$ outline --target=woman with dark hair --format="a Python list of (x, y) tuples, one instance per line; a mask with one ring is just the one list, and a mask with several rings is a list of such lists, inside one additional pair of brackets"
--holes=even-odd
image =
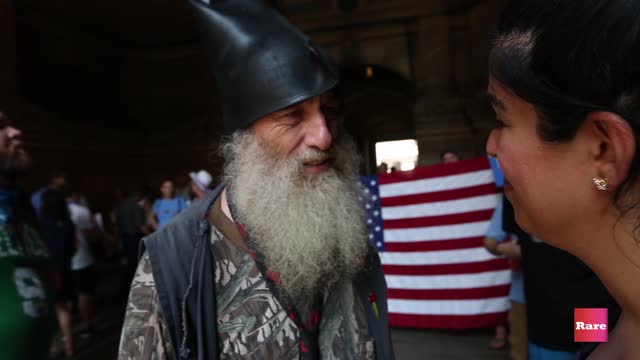
[(55, 189), (47, 189), (42, 195), (42, 207), (40, 219), (41, 230), (49, 249), (55, 268), (54, 297), (56, 314), (61, 331), (64, 338), (64, 352), (67, 357), (73, 356), (72, 319), (69, 304), (75, 296), (71, 268), (71, 260), (75, 250), (75, 231), (68, 210), (63, 192)]
[(499, 123), (488, 139), (487, 152), (498, 159), (505, 176), (505, 193), (513, 205), (517, 222), (526, 231), (578, 257), (594, 271), (624, 310), (607, 343), (601, 344), (589, 358), (630, 359), (638, 356), (640, 344), (636, 339), (640, 326), (640, 187), (638, 183), (640, 116), (640, 1), (618, 0), (525, 0), (510, 2), (502, 16), (490, 57), (489, 95)]

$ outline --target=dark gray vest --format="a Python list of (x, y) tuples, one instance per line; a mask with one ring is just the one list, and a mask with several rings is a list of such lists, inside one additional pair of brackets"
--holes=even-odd
[[(205, 199), (196, 203), (180, 214), (160, 230), (143, 239), (141, 253), (146, 249), (150, 258), (157, 293), (164, 318), (167, 324), (178, 359), (196, 358), (200, 360), (218, 359), (217, 326), (214, 269), (210, 248), (210, 227), (206, 214), (225, 185), (221, 185), (206, 195)], [(364, 303), (367, 314), (369, 333), (374, 338), (376, 359), (394, 359), (388, 324), (387, 297), (387, 287), (377, 254), (373, 258), (367, 270), (360, 273), (353, 280), (360, 299)], [(368, 299), (372, 290), (376, 294), (380, 317), (376, 316)]]

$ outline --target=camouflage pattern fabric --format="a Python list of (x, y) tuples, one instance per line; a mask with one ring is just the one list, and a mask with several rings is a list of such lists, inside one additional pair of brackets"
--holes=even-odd
[(149, 256), (145, 253), (140, 261), (131, 286), (119, 348), (118, 359), (123, 360), (158, 360), (162, 359), (173, 360), (175, 352), (166, 323), (163, 318), (155, 287)]
[[(287, 313), (269, 289), (266, 282), (253, 259), (246, 251), (238, 248), (230, 241), (226, 241), (223, 234), (214, 229), (212, 233), (212, 247), (215, 254), (215, 276), (217, 300), (219, 341), (221, 345), (221, 359), (299, 359), (300, 334), (295, 322), (288, 317)], [(325, 294), (319, 335), (321, 359), (337, 359), (366, 360), (374, 358), (373, 341), (369, 338), (365, 309), (361, 301), (355, 297), (351, 279), (347, 279)]]
[[(212, 226), (211, 240), (214, 257), (220, 359), (300, 359), (299, 346), (300, 334), (297, 327), (271, 292), (251, 256), (228, 240)], [(149, 257), (145, 254), (140, 263), (132, 284), (119, 350), (119, 359), (175, 359), (173, 345), (157, 299)], [(319, 337), (321, 358), (329, 360), (337, 359), (364, 360), (375, 359), (373, 342), (369, 335), (364, 304), (355, 296), (352, 282), (348, 279), (339, 284), (325, 295)]]
[(368, 332), (366, 315), (364, 306), (361, 300), (356, 297), (351, 279), (347, 279), (337, 284), (328, 292), (325, 298), (319, 333), (319, 346), (322, 360), (335, 360), (339, 359), (352, 360), (372, 360), (376, 357), (373, 341)]
[(229, 241), (225, 241), (223, 235), (217, 231), (212, 231), (212, 245), (215, 255), (215, 273), (218, 319), (218, 328), (221, 359), (298, 359), (300, 334), (296, 325), (270, 291), (266, 282), (249, 253), (236, 247)]

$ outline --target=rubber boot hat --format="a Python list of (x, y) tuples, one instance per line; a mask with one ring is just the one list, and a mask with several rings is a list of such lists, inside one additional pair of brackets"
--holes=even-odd
[(201, 40), (217, 83), (218, 93), (221, 97), (222, 102), (225, 133), (229, 134), (238, 129), (246, 129), (257, 120), (269, 114), (321, 94), (335, 87), (339, 82), (338, 69), (323, 50), (318, 47), (303, 33), (261, 0), (222, 0), (206, 2), (199, 0), (190, 0), (201, 35)]

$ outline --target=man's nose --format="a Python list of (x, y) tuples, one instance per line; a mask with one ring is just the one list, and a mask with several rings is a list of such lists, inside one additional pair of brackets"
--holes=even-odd
[(319, 107), (311, 113), (308, 122), (305, 138), (305, 145), (308, 147), (314, 147), (320, 150), (325, 151), (330, 149), (334, 134), (332, 133), (331, 124), (328, 124), (327, 119)]
[(22, 134), (21, 130), (11, 126), (8, 126), (5, 130), (9, 138), (13, 138), (20, 137)]

